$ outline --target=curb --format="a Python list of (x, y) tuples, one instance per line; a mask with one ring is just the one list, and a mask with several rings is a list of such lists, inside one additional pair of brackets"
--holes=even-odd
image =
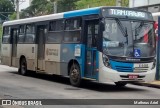
[(155, 84), (143, 83), (130, 83), (132, 84), (141, 86), (145, 86), (149, 87), (158, 88), (160, 89), (160, 85)]

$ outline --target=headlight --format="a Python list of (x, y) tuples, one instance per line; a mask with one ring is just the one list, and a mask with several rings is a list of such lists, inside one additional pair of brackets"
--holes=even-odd
[(154, 59), (153, 64), (151, 69), (154, 69), (156, 65), (156, 59)]
[(105, 66), (111, 68), (111, 66), (109, 62), (109, 58), (105, 55), (103, 53), (103, 62)]

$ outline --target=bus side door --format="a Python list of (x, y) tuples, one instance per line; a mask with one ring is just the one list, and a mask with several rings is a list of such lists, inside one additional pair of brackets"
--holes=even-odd
[(44, 56), (45, 52), (45, 36), (46, 32), (45, 34), (46, 26), (47, 25), (38, 25), (37, 28), (37, 41), (38, 47), (37, 51), (38, 49), (37, 54), (37, 70), (41, 71), (45, 71), (45, 56), (44, 58), (45, 54)]
[(11, 66), (12, 66), (16, 67), (17, 65), (16, 66), (17, 62), (17, 58), (16, 60), (17, 56), (17, 41), (18, 33), (18, 29), (14, 28), (12, 29), (11, 30), (11, 42), (12, 46), (11, 55)]
[(85, 71), (84, 76), (88, 78), (90, 78), (97, 79), (97, 75), (98, 63), (98, 55), (96, 43), (96, 38), (98, 35), (98, 26), (99, 20), (97, 19), (93, 20), (86, 20), (85, 23), (85, 27), (84, 31), (86, 38), (86, 54), (85, 54), (86, 56), (85, 61), (86, 59), (85, 64), (86, 64), (85, 67)]

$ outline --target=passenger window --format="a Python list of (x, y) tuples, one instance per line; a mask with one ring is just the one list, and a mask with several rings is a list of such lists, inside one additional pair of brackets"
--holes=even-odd
[(63, 20), (58, 20), (54, 21), (51, 21), (49, 24), (49, 31), (47, 37), (47, 42), (50, 43), (61, 43), (63, 35), (63, 29), (64, 25)]
[(80, 18), (77, 18), (73, 19), (67, 19), (65, 23), (66, 24), (65, 29), (66, 30), (74, 30), (81, 29), (81, 22)]
[(35, 41), (35, 26), (31, 24), (27, 24), (29, 25), (26, 25), (26, 32), (25, 43), (34, 43)]
[(79, 18), (74, 18), (72, 19), (67, 19), (65, 22), (65, 29), (63, 42), (67, 43), (71, 43), (69, 42), (74, 43), (80, 42), (81, 37), (80, 39), (81, 33), (81, 19)]
[(62, 31), (63, 29), (63, 24), (64, 26), (63, 21), (64, 20), (58, 20), (54, 21), (51, 21), (49, 25), (49, 31)]
[(25, 32), (25, 26), (23, 25), (22, 24), (19, 28), (18, 43), (23, 43), (24, 41), (24, 40), (25, 34), (24, 36)]
[(10, 43), (10, 27), (4, 27), (3, 30), (3, 34), (2, 43)]
[(50, 21), (49, 27), (49, 31), (56, 31), (56, 21), (52, 21), (51, 23)]

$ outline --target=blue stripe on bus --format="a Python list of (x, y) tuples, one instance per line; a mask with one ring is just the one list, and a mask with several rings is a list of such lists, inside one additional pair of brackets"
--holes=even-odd
[[(73, 59), (77, 60), (78, 64), (79, 62), (81, 72), (81, 76), (84, 77), (84, 72), (85, 62), (84, 64), (85, 60), (84, 62), (85, 58), (84, 60), (85, 56), (85, 53), (82, 52), (85, 52), (85, 45), (81, 44), (61, 44), (61, 50), (62, 54), (61, 52), (61, 59), (60, 57), (61, 61), (62, 61), (66, 63), (67, 63), (71, 60)], [(74, 53), (75, 55), (75, 46), (78, 45), (81, 47), (81, 56), (79, 57), (75, 57)]]
[(116, 61), (110, 60), (111, 68), (118, 71), (119, 72), (133, 72), (134, 64), (132, 63), (116, 62), (118, 61)]
[(96, 7), (98, 8), (92, 8), (81, 10), (72, 11), (68, 12), (64, 12), (64, 18), (68, 18), (73, 17), (86, 15), (95, 14), (99, 14), (100, 12), (100, 7)]

